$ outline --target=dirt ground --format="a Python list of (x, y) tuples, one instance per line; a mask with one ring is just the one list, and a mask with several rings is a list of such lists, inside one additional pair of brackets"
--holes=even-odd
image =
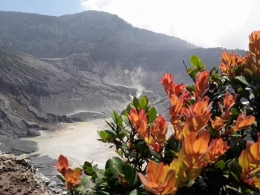
[(47, 195), (52, 194), (45, 184), (41, 182), (36, 178), (35, 171), (34, 167), (31, 162), (27, 155), (24, 154), (20, 156), (16, 156), (9, 154), (1, 154), (0, 152), (0, 194), (3, 195)]

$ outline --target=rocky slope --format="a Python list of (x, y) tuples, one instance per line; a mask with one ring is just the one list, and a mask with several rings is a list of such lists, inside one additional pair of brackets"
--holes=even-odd
[[(68, 122), (108, 117), (113, 110), (121, 111), (127, 103), (131, 102), (131, 96), (143, 94), (149, 95), (154, 102), (161, 96), (157, 93), (152, 92), (153, 85), (148, 82), (151, 75), (156, 73), (147, 71), (144, 73), (142, 68), (137, 68), (130, 70), (124, 69), (119, 65), (110, 68), (106, 66), (106, 63), (93, 61), (87, 53), (81, 54), (75, 54), (65, 58), (53, 58), (55, 59), (44, 58), (40, 59), (26, 54), (13, 52), (5, 49), (0, 49), (0, 64), (1, 68), (0, 73), (0, 139), (5, 145), (1, 144), (0, 149), (5, 152), (14, 152), (14, 146), (6, 146), (6, 141), (11, 139), (38, 135), (38, 130), (44, 130), (51, 128), (51, 124), (58, 122)], [(30, 152), (36, 148), (32, 144), (28, 152)], [(157, 75), (157, 86), (161, 75)], [(9, 141), (10, 145), (13, 142)]]
[(16, 156), (7, 154), (1, 154), (0, 152), (0, 194), (5, 195), (15, 194), (16, 195), (24, 195), (29, 194), (40, 195), (44, 195), (55, 194), (49, 189), (48, 189), (46, 184), (38, 178), (37, 179), (35, 167), (32, 162), (28, 157), (27, 155)]

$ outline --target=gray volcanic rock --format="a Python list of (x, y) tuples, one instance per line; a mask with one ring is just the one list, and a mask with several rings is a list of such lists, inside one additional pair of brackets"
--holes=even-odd
[[(156, 75), (148, 71), (144, 72), (142, 68), (124, 69), (119, 65), (110, 68), (105, 63), (93, 61), (88, 53), (78, 54), (74, 54), (65, 58), (45, 59), (39, 59), (23, 53), (17, 53), (4, 49), (0, 49), (0, 124), (0, 135), (6, 136), (10, 138), (19, 138), (39, 135), (38, 130), (48, 130), (51, 124), (59, 122), (69, 122), (87, 120), (95, 118), (108, 118), (113, 110), (120, 112), (124, 109), (127, 104), (131, 102), (131, 97), (143, 94), (147, 95), (154, 102), (161, 98), (164, 93), (158, 93), (154, 92), (158, 87), (159, 82), (146, 82), (151, 78), (147, 75), (154, 75), (153, 78), (159, 81), (160, 75)], [(28, 154), (24, 147), (23, 151)], [(7, 148), (13, 148), (11, 145)]]
[(54, 182), (60, 183), (60, 180), (55, 176), (60, 174), (59, 173), (54, 167), (54, 163), (58, 160), (54, 160), (50, 158), (47, 156), (39, 156), (35, 155), (37, 156), (30, 156), (30, 158), (34, 163), (35, 167), (37, 167), (37, 171), (41, 173), (48, 178), (50, 179), (48, 180), (56, 181)]
[(19, 155), (25, 153), (31, 153), (36, 151), (37, 149), (37, 145), (35, 142), (29, 141), (22, 141), (18, 139), (7, 137), (9, 136), (4, 135), (0, 135), (0, 150), (1, 152), (9, 154), (10, 153), (17, 155)]

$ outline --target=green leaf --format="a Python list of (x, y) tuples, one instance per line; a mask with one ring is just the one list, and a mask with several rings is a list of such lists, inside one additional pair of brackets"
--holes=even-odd
[(110, 172), (113, 176), (113, 177), (117, 177), (120, 173), (119, 168), (116, 166), (109, 168)]
[(99, 171), (98, 169), (96, 173), (98, 178), (100, 179), (104, 178), (104, 173), (105, 171), (101, 169), (99, 169)]
[(84, 192), (85, 186), (81, 184), (75, 189), (77, 192), (81, 192), (82, 194), (83, 190)]
[(132, 186), (140, 186), (140, 181), (138, 176), (137, 175), (136, 171), (134, 169), (134, 177), (131, 183)]
[(104, 130), (106, 133), (108, 138), (108, 136), (116, 136), (116, 133), (114, 131), (108, 130)]
[(128, 133), (124, 130), (121, 130), (119, 134), (117, 136), (121, 141), (127, 134)]
[(193, 85), (188, 85), (187, 87), (186, 85), (186, 90), (190, 92), (191, 93), (193, 92), (191, 91), (195, 91), (195, 86)]
[(236, 80), (250, 88), (251, 88), (251, 86), (247, 81), (244, 76), (236, 76), (235, 78)]
[(238, 176), (233, 172), (231, 170), (231, 174), (236, 181), (239, 182), (240, 182), (240, 180)]
[(214, 164), (215, 168), (220, 169), (221, 169), (221, 170), (225, 168), (225, 162), (223, 160), (219, 160), (216, 164), (215, 162), (215, 166)]
[(119, 116), (117, 119), (117, 120), (116, 124), (120, 127), (122, 127), (123, 121), (123, 119)]
[(94, 172), (92, 168), (93, 167), (89, 167), (85, 169), (84, 168), (84, 173), (87, 175), (91, 176)]
[(139, 103), (140, 108), (145, 108), (147, 106), (148, 102), (148, 98), (145, 96), (144, 96), (140, 98)]
[(117, 122), (118, 114), (114, 111), (113, 110), (112, 117), (113, 120), (116, 124)]
[(139, 107), (139, 102), (137, 98), (135, 96), (133, 99), (133, 104), (136, 109), (140, 108)]
[(246, 189), (245, 193), (244, 191), (244, 195), (253, 195), (255, 193), (251, 193), (253, 192), (249, 189)]
[(116, 150), (115, 152), (122, 158), (123, 158), (123, 154), (124, 154), (122, 150)]
[(118, 157), (113, 157), (111, 158), (106, 162), (105, 169), (108, 169), (114, 167), (114, 166), (119, 167), (121, 168), (123, 164), (123, 161)]
[(91, 176), (94, 172), (93, 168), (91, 163), (87, 161), (85, 161), (83, 166), (83, 170), (85, 174)]
[(98, 131), (99, 136), (104, 140), (108, 139), (107, 138), (107, 133), (104, 131)]
[[(98, 164), (97, 164), (93, 166), (92, 167), (95, 172), (98, 170), (97, 166), (98, 168)], [(92, 162), (91, 165), (93, 162), (92, 160)]]
[(210, 75), (217, 74), (218, 74), (218, 69), (215, 67), (213, 67), (210, 71)]
[(153, 106), (148, 112), (148, 119), (149, 123), (151, 123), (155, 120), (157, 116), (157, 112), (155, 108)]
[(234, 116), (238, 116), (240, 113), (236, 108), (231, 108), (231, 112)]
[(216, 74), (215, 74), (211, 76), (211, 80), (220, 85), (222, 85), (224, 81), (220, 75)]
[(124, 122), (127, 126), (131, 127), (131, 125), (130, 125), (128, 117), (123, 115), (122, 118)]
[(112, 118), (115, 124), (116, 123), (118, 126), (122, 127), (122, 123), (123, 121), (121, 117), (114, 111), (113, 110)]
[(123, 175), (124, 174), (125, 175), (125, 179), (129, 184), (131, 182), (134, 176), (134, 171), (133, 170), (129, 165), (125, 164), (122, 166)]
[(106, 124), (113, 130), (117, 129), (116, 128), (116, 124), (113, 122), (109, 122), (106, 120), (105, 119)]
[(177, 158), (178, 154), (178, 153), (180, 149), (181, 144), (180, 144), (179, 140), (176, 139), (172, 136), (170, 136), (167, 141), (165, 145), (164, 154), (164, 158), (165, 162), (169, 163), (172, 162), (173, 158)]
[(125, 114), (129, 113), (131, 108), (131, 104), (128, 104), (127, 108), (125, 110)]
[(193, 80), (195, 80), (197, 73), (201, 72), (197, 69), (195, 69), (189, 72), (188, 73)]
[(81, 185), (85, 186), (86, 184), (90, 182), (91, 177), (88, 176), (86, 177), (81, 178)]
[(87, 161), (85, 161), (83, 166), (83, 170), (85, 168), (92, 167), (92, 163), (91, 163)]
[(201, 71), (201, 69), (203, 66), (202, 62), (200, 58), (194, 55), (191, 55), (190, 60), (191, 65), (195, 68), (196, 68)]
[(171, 135), (167, 141), (167, 142), (166, 146), (170, 148), (170, 149), (175, 151), (177, 154), (180, 149), (180, 145), (181, 145), (179, 140), (176, 139), (172, 136)]
[(250, 69), (244, 68), (244, 72), (248, 73), (251, 77), (253, 73), (252, 72)]

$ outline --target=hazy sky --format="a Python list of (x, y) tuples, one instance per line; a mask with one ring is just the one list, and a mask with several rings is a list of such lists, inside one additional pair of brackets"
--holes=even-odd
[(17, 11), (22, 12), (35, 13), (47, 15), (57, 16), (76, 13), (84, 11), (81, 6), (81, 1), (79, 0), (0, 0), (0, 11)]
[(86, 10), (95, 10), (104, 11), (115, 14), (137, 27), (147, 29), (156, 32), (175, 36), (186, 40), (194, 44), (204, 47), (222, 47), (235, 49), (237, 48), (244, 49), (248, 49), (248, 35), (254, 30), (260, 30), (260, 0), (0, 0), (0, 10), (30, 12), (51, 15), (59, 15), (76, 13)]

